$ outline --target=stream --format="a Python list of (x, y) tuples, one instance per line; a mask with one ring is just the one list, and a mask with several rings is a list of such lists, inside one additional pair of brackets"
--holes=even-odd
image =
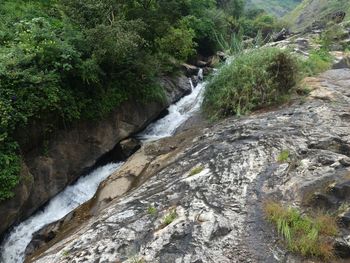
[[(25, 259), (25, 251), (32, 238), (33, 234), (45, 226), (62, 218), (73, 210), (93, 197), (100, 183), (113, 173), (117, 171), (123, 164), (122, 162), (108, 164), (98, 168), (77, 180), (75, 184), (67, 187), (59, 194), (49, 201), (45, 207), (15, 227), (12, 230), (5, 239), (0, 248), (0, 262), (5, 263), (22, 263)], [(191, 81), (192, 88), (192, 92), (168, 108), (168, 115), (151, 124), (143, 131), (136, 136), (143, 141), (152, 141), (171, 136), (176, 132), (176, 129), (192, 116), (199, 111), (201, 105), (203, 100), (203, 94), (206, 84), (205, 82), (200, 83), (194, 88)], [(203, 79), (202, 70), (199, 73), (199, 78)]]

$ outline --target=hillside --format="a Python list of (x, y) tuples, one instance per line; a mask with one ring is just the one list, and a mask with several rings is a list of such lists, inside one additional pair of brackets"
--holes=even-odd
[(247, 3), (247, 7), (250, 8), (256, 8), (263, 9), (269, 13), (281, 17), (292, 11), (301, 1), (302, 0), (248, 0)]
[(285, 20), (291, 24), (294, 29), (302, 29), (306, 27), (311, 25), (315, 21), (322, 20), (326, 16), (337, 11), (344, 11), (348, 14), (345, 19), (349, 19), (350, 7), (350, 1), (346, 0), (305, 0), (296, 7), (292, 12), (285, 16)]

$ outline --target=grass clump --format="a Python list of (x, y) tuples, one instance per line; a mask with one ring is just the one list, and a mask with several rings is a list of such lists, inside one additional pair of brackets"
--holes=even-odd
[(335, 219), (329, 215), (319, 214), (313, 217), (301, 214), (301, 212), (294, 208), (288, 208), (284, 207), (279, 203), (270, 201), (265, 204), (264, 209), (266, 217), (271, 223), (275, 225), (280, 236), (282, 236), (286, 243), (288, 249), (292, 252), (301, 254), (303, 256), (316, 257), (328, 260), (334, 257), (332, 238), (336, 236), (338, 232), (338, 228)]
[(308, 76), (313, 76), (323, 72), (331, 68), (333, 61), (333, 57), (329, 52), (327, 49), (320, 49), (311, 52), (308, 59), (302, 63), (302, 71)]
[(296, 58), (287, 51), (276, 48), (261, 48), (242, 53), (236, 56), (232, 63), (223, 67), (217, 75), (212, 78), (207, 87), (203, 104), (204, 112), (210, 117), (215, 119), (225, 117), (232, 115), (241, 115), (260, 108), (276, 104), (286, 100), (299, 79), (299, 65)]
[(193, 168), (190, 172), (189, 176), (193, 176), (197, 174), (198, 174), (204, 170), (204, 167), (203, 166), (200, 166)]
[(171, 210), (163, 219), (162, 223), (163, 227), (167, 226), (173, 222), (177, 217), (178, 215), (175, 208)]
[(68, 257), (69, 256), (69, 252), (65, 250), (65, 251), (62, 252), (62, 256), (64, 257)]
[(143, 258), (134, 257), (130, 259), (131, 263), (144, 263), (145, 262)]
[(149, 206), (147, 210), (147, 213), (152, 216), (154, 216), (158, 213), (157, 208), (156, 208), (153, 206)]
[(287, 162), (289, 160), (290, 154), (289, 150), (284, 150), (278, 155), (277, 160), (278, 162), (283, 163)]

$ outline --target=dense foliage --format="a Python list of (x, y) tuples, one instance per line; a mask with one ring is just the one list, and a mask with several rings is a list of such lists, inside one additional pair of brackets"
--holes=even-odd
[(45, 132), (68, 126), (79, 119), (97, 119), (103, 117), (126, 100), (163, 100), (163, 91), (157, 81), (160, 75), (174, 73), (179, 62), (190, 59), (199, 53), (206, 56), (214, 54), (221, 46), (218, 40), (226, 41), (236, 34), (253, 37), (261, 31), (266, 36), (276, 27), (276, 20), (262, 11), (244, 11), (245, 0), (99, 0), (2, 0), (0, 7), (0, 201), (13, 196), (12, 190), (17, 183), (21, 164), (21, 151), (23, 147), (18, 142), (18, 132), (38, 122)]
[(263, 48), (241, 53), (234, 58), (233, 62), (223, 67), (217, 75), (212, 78), (207, 87), (203, 106), (206, 113), (213, 118), (218, 118), (233, 115), (240, 115), (264, 106), (272, 105), (284, 99), (295, 85), (298, 78), (299, 73), (297, 60), (286, 51), (275, 48)]

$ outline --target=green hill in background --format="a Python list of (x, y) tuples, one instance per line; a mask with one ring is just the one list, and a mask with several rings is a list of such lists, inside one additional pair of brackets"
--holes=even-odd
[(290, 12), (297, 7), (301, 0), (248, 0), (247, 3), (247, 7), (250, 8), (254, 8), (263, 9), (267, 12), (276, 16), (281, 17), (285, 15)]
[(350, 19), (350, 0), (305, 0), (297, 6), (294, 10), (285, 16), (285, 20), (289, 22), (292, 26), (292, 28), (297, 29), (302, 29), (312, 25), (313, 22), (322, 20), (328, 15), (333, 13), (337, 11), (345, 11), (347, 14), (345, 19), (348, 20)]

